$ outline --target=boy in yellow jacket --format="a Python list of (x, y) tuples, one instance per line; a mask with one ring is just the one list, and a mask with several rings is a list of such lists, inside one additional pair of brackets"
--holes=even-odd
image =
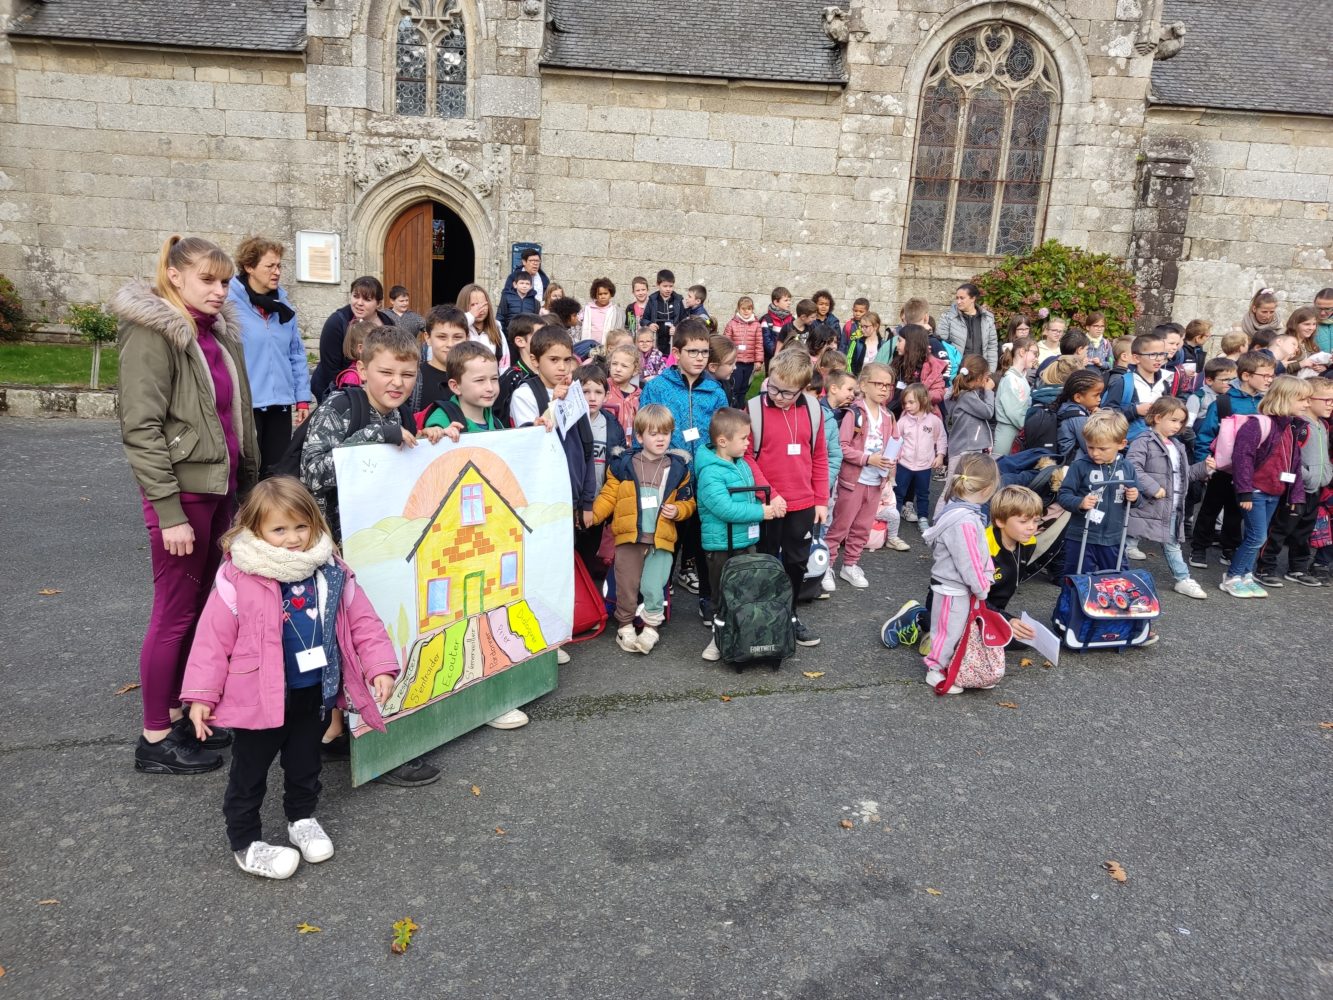
[[(638, 410), (633, 425), (640, 447), (609, 457), (605, 483), (593, 506), (594, 524), (610, 518), (615, 544), (614, 573), (616, 589), (617, 644), (625, 651), (648, 654), (659, 640), (658, 627), (664, 619), (665, 589), (670, 577), (677, 534), (676, 523), (692, 517), (696, 507), (686, 454), (668, 450), (675, 422), (668, 407), (653, 403)], [(643, 598), (643, 632), (636, 634), (633, 623), (641, 593)]]

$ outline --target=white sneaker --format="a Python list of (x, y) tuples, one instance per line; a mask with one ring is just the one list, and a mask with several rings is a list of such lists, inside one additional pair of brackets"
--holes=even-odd
[(918, 522), (918, 515), (914, 504), (909, 506), (905, 506), (901, 513), (902, 519), (908, 522)]
[(645, 626), (639, 634), (637, 638), (637, 644), (640, 652), (644, 654), (649, 654), (658, 642), (660, 637), (657, 629), (652, 626)]
[(826, 593), (832, 593), (836, 591), (837, 587), (833, 569), (829, 568), (824, 575), (821, 582), (821, 590)]
[(487, 726), (502, 730), (511, 730), (523, 727), (528, 724), (530, 720), (527, 714), (519, 709), (513, 709), (487, 722)]
[(1234, 597), (1241, 598), (1249, 598), (1253, 596), (1248, 590), (1245, 585), (1243, 576), (1224, 576), (1218, 588)]
[(571, 659), (570, 655), (562, 647), (558, 647), (556, 651), (557, 653), (557, 661), (558, 665), (565, 665), (569, 663)]
[(931, 524), (929, 518), (923, 518), (919, 520), (918, 525), (919, 530), (923, 533), (930, 528)]
[[(945, 679), (944, 672), (937, 670), (929, 670), (926, 675), (926, 683), (934, 689)], [(954, 684), (946, 693), (949, 695), (954, 695), (962, 693), (964, 689), (960, 685)]]
[(1245, 575), (1242, 581), (1243, 586), (1247, 592), (1247, 596), (1254, 598), (1266, 598), (1269, 596), (1268, 591), (1261, 586), (1255, 579), (1253, 574), (1251, 573)]
[(701, 655), (703, 660), (713, 662), (720, 660), (720, 653), (714, 640), (710, 639), (710, 642)]
[(841, 570), (839, 576), (846, 582), (855, 588), (860, 589), (864, 589), (869, 587), (868, 581), (862, 569), (857, 565), (845, 565)]
[(1175, 583), (1173, 588), (1175, 592), (1196, 599), (1206, 599), (1208, 595), (1199, 583), (1190, 578), (1186, 578)]
[(1126, 548), (1126, 556), (1133, 560), (1142, 561), (1148, 559), (1148, 555), (1135, 543)]
[(301, 852), (291, 847), (272, 845), (262, 841), (256, 841), (251, 843), (246, 850), (232, 852), (237, 864), (243, 871), (256, 876), (280, 880), (289, 878), (295, 871), (301, 861)]
[(910, 545), (898, 537), (886, 538), (885, 547), (900, 551), (909, 551)]
[(310, 863), (324, 862), (334, 855), (334, 847), (330, 839), (314, 817), (288, 824), (288, 836), (291, 843), (298, 848), (304, 860)]
[(632, 653), (640, 653), (644, 652), (639, 643), (638, 637), (632, 624), (627, 624), (620, 627), (616, 635), (617, 645), (624, 651)]

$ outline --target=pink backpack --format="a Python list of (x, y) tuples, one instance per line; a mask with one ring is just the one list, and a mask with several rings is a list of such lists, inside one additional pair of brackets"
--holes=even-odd
[(1269, 416), (1254, 414), (1231, 414), (1220, 421), (1218, 433), (1212, 445), (1212, 452), (1218, 471), (1228, 471), (1232, 469), (1235, 440), (1241, 426), (1247, 420), (1256, 416), (1260, 423), (1260, 444), (1268, 437), (1272, 428), (1272, 421)]

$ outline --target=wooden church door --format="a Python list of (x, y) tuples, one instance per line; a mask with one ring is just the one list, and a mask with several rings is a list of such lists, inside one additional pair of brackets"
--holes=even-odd
[(433, 203), (428, 200), (409, 207), (392, 223), (385, 241), (383, 281), (386, 295), (394, 285), (402, 285), (407, 288), (411, 297), (411, 308), (423, 316), (432, 306), (432, 261)]

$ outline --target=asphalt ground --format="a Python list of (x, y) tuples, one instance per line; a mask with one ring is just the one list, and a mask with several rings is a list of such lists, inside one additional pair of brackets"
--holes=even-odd
[[(1333, 592), (1283, 588), (1266, 601), (1239, 602), (1216, 591), (1220, 568), (1199, 572), (1212, 594), (1206, 604), (1165, 592), (1160, 645), (1120, 655), (1067, 656), (1052, 670), (1009, 656), (1010, 673), (996, 690), (939, 699), (923, 684), (919, 657), (878, 644), (878, 623), (926, 584), (925, 550), (909, 525), (910, 552), (866, 555), (870, 591), (841, 590), (803, 615), (825, 640), (782, 666), (743, 673), (698, 658), (707, 636), (684, 599), (651, 658), (629, 657), (607, 636), (575, 647), (556, 691), (531, 707), (532, 724), (514, 733), (481, 729), (430, 754), (444, 778), (426, 789), (351, 788), (345, 766), (327, 766), (320, 814), (338, 855), (279, 884), (241, 874), (227, 853), (219, 811), (226, 769), (202, 777), (146, 777), (131, 767), (140, 722), (138, 692), (114, 693), (137, 678), (137, 654), (150, 602), (149, 565), (136, 491), (110, 422), (3, 418), (0, 427), (0, 595), (7, 625), (0, 655), (0, 997), (738, 997), (1327, 998), (1333, 995), (1333, 859), (1330, 855), (1331, 660), (1328, 641)], [(1021, 588), (1016, 604), (1044, 618), (1057, 591), (1038, 581)], [(392, 924), (409, 915), (420, 927), (406, 956), (391, 955)], [(275, 768), (264, 816), (270, 838), (281, 840), (280, 776)], [(1123, 865), (1128, 881), (1111, 880), (1105, 861)]]

